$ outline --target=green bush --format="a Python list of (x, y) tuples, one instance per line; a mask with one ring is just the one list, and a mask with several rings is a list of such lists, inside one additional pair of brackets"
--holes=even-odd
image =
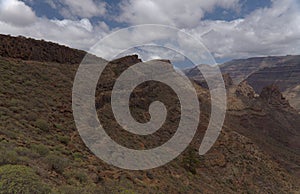
[(57, 155), (52, 154), (46, 157), (46, 162), (50, 168), (58, 173), (62, 174), (64, 170), (68, 165), (69, 164), (67, 159)]
[(25, 118), (29, 121), (36, 121), (38, 116), (37, 115), (37, 114), (32, 112), (28, 112), (25, 117), (27, 117)]
[(28, 167), (21, 165), (6, 165), (0, 167), (0, 175), (1, 179), (0, 180), (0, 194), (46, 194), (51, 193), (51, 191), (50, 187), (40, 181), (40, 179), (32, 169)]
[(77, 152), (76, 152), (71, 155), (75, 158), (73, 159), (82, 159), (83, 157), (83, 155), (81, 153)]
[(86, 173), (84, 171), (80, 170), (73, 170), (71, 171), (64, 174), (64, 175), (66, 178), (72, 180), (70, 179), (74, 179), (80, 182), (81, 183), (86, 183), (88, 181), (88, 177)]
[(118, 193), (123, 194), (134, 194), (136, 193), (132, 190), (123, 188), (120, 188), (120, 192)]
[(108, 193), (112, 193), (110, 192), (105, 192), (101, 190), (96, 185), (92, 184), (84, 186), (77, 186), (65, 185), (58, 188), (58, 192), (56, 193), (63, 194), (91, 194)]
[(17, 139), (18, 137), (18, 133), (17, 133), (14, 131), (7, 127), (7, 128), (2, 130), (1, 128), (1, 133), (10, 138), (11, 139)]
[(196, 169), (199, 164), (199, 156), (197, 155), (197, 151), (193, 150), (189, 150), (187, 154), (184, 156), (183, 163), (184, 168), (193, 174), (196, 174)]
[(69, 186), (61, 186), (59, 189), (58, 193), (61, 194), (74, 194), (83, 193), (83, 189), (81, 188), (80, 188), (73, 186), (67, 185)]
[(21, 104), (23, 102), (17, 99), (12, 98), (12, 100), (11, 98), (8, 104), (11, 106), (17, 106)]
[(19, 162), (19, 158), (17, 153), (13, 150), (9, 150), (5, 149), (6, 150), (0, 150), (0, 165), (11, 164), (17, 164)]
[(48, 155), (49, 151), (48, 147), (42, 144), (33, 144), (32, 146), (31, 144), (31, 149), (35, 152), (39, 154), (39, 155), (43, 157), (44, 156)]
[(35, 122), (35, 126), (44, 131), (48, 132), (49, 131), (49, 127), (48, 122), (42, 119), (37, 119)]
[(37, 158), (39, 155), (35, 152), (32, 151), (32, 150), (25, 147), (17, 147), (15, 150), (18, 155), (22, 157), (35, 158)]
[(87, 182), (88, 178), (86, 174), (84, 172), (80, 171), (76, 173), (75, 172), (74, 176), (80, 183), (84, 183)]
[(54, 126), (58, 129), (63, 130), (64, 128), (61, 124), (57, 123), (54, 123)]
[(69, 141), (69, 137), (60, 135), (57, 135), (57, 137), (58, 141), (59, 141), (64, 144), (67, 145), (68, 145)]

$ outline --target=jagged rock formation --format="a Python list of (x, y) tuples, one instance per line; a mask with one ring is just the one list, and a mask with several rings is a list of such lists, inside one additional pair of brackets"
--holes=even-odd
[(300, 85), (298, 85), (296, 86), (291, 88), (287, 88), (283, 93), (283, 94), (289, 102), (299, 113), (300, 114)]
[(262, 91), (260, 94), (260, 98), (267, 103), (275, 107), (280, 108), (290, 108), (290, 105), (288, 101), (283, 96), (279, 89), (279, 87), (275, 85), (270, 85), (272, 86), (268, 86), (262, 89)]
[(293, 107), (300, 111), (300, 89), (296, 89), (300, 87), (300, 56), (280, 56), (276, 57), (265, 57), (255, 58), (236, 60), (226, 63), (220, 66), (222, 73), (229, 73), (233, 80), (236, 85), (245, 79), (248, 83), (248, 84), (252, 86), (256, 93), (260, 93), (264, 87), (271, 85), (277, 85), (279, 89), (289, 101)]
[(117, 59), (114, 60), (109, 63), (114, 64), (115, 64), (119, 66), (121, 65), (125, 67), (125, 68), (140, 62), (142, 62), (142, 60), (137, 56), (139, 55), (130, 55), (132, 56), (127, 56)]
[(225, 83), (225, 88), (227, 88), (227, 89), (231, 87), (233, 85), (233, 81), (230, 75), (228, 74), (223, 74), (222, 77), (223, 75), (224, 85)]
[(300, 124), (300, 117), (294, 109), (292, 108), (279, 90), (277, 86), (273, 85), (264, 88), (260, 95), (256, 94), (253, 88), (244, 81), (238, 85), (233, 85), (229, 91), (228, 98), (228, 104), (227, 125), (233, 128), (238, 127), (237, 131), (250, 138), (258, 144), (274, 158), (285, 168), (290, 172), (298, 176), (300, 175), (299, 167), (298, 163), (300, 162), (300, 144), (298, 140), (300, 137), (300, 132), (299, 128)]
[(237, 87), (235, 93), (238, 97), (246, 97), (252, 99), (257, 96), (257, 95), (254, 90), (247, 82), (248, 81), (244, 81), (240, 83)]
[[(288, 55), (290, 56), (259, 57), (244, 59), (233, 60), (229, 62), (220, 65), (221, 72), (226, 75), (227, 73), (232, 78), (232, 82), (237, 85), (246, 80), (249, 85), (253, 87), (254, 91), (259, 94), (264, 87), (271, 85), (277, 85), (279, 89), (287, 99), (293, 107), (297, 109), (300, 113), (300, 55), (296, 56)], [(204, 86), (205, 81), (199, 70), (195, 67), (193, 68), (184, 70), (185, 74), (189, 77), (194, 80), (198, 83)]]

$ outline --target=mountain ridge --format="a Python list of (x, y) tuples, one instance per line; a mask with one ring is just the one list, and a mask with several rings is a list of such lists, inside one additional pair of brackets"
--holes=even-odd
[(72, 64), (79, 64), (87, 53), (84, 51), (71, 48), (67, 47), (68, 46), (61, 45), (47, 41), (41, 40), (36, 40), (32, 38), (28, 38), (21, 36), (16, 37), (8, 35), (4, 35), (0, 34), (0, 56), (5, 57), (12, 58), (16, 58), (24, 60), (29, 60), (43, 62), (52, 62)]

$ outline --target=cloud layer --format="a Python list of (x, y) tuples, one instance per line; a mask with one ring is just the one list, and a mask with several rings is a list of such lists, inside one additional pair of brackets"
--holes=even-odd
[(30, 7), (23, 2), (18, 0), (0, 0), (0, 33), (15, 35), (16, 36), (21, 35), (38, 39), (44, 39), (80, 49), (88, 50), (91, 46), (97, 42), (97, 40), (105, 35), (109, 32), (109, 27), (103, 22), (99, 22), (93, 26), (88, 18), (70, 19), (65, 19), (61, 20), (55, 19), (49, 19), (42, 17), (37, 17)]
[(223, 21), (213, 21), (201, 22), (199, 26), (195, 29), (191, 30), (191, 33), (197, 37), (201, 31), (205, 33), (201, 35), (203, 41), (215, 56), (219, 58), (232, 57), (236, 58), (266, 55), (300, 54), (300, 9), (295, 0), (288, 0), (282, 1), (278, 0), (274, 0), (272, 6), (269, 8), (262, 8), (255, 11), (243, 19), (240, 19), (229, 22)]
[(24, 2), (19, 1), (15, 0), (0, 0), (0, 21), (6, 22), (7, 23), (11, 25), (20, 26), (24, 26), (29, 25), (35, 22), (37, 18), (36, 17), (34, 13), (30, 7), (26, 6)]
[(171, 25), (175, 26), (179, 28), (186, 28), (196, 27), (206, 12), (212, 11), (216, 7), (220, 7), (228, 9), (238, 9), (239, 5), (239, 0), (208, 0), (191, 0), (184, 2), (181, 0), (164, 1), (158, 0), (123, 0), (120, 6), (121, 13), (117, 19), (119, 21), (127, 23), (133, 25), (149, 23), (154, 24), (160, 24)]
[[(184, 3), (178, 0), (171, 1), (145, 0), (122, 0), (119, 6), (119, 11), (111, 15), (110, 7), (105, 1), (98, 1), (88, 0), (84, 2), (77, 0), (47, 0), (48, 4), (59, 11), (65, 19), (60, 20), (43, 17), (37, 17), (32, 8), (20, 0), (0, 0), (0, 33), (16, 35), (22, 35), (40, 39), (45, 39), (80, 49), (89, 50), (99, 39), (104, 37), (117, 29), (113, 29), (103, 21), (94, 22), (93, 17), (113, 18), (118, 22), (129, 25), (152, 23), (170, 25), (178, 28), (185, 32), (190, 34), (202, 41), (215, 57), (220, 60), (231, 58), (241, 58), (257, 56), (294, 54), (300, 54), (300, 13), (299, 2), (296, 0), (272, 0), (272, 6), (264, 8), (257, 9), (250, 14), (238, 19), (230, 21), (220, 20), (203, 20), (205, 13), (211, 12), (217, 7), (221, 7), (228, 10), (239, 10), (240, 4), (239, 0), (227, 0), (229, 1), (217, 0), (208, 1), (200, 0), (191, 0)], [(119, 37), (133, 42), (137, 39), (153, 40), (171, 37), (173, 35), (152, 31), (149, 33), (137, 34), (129, 30), (126, 37)], [(152, 49), (148, 57), (157, 58), (161, 53), (161, 49), (156, 52)], [(193, 50), (193, 41), (178, 42), (178, 43), (188, 45), (191, 51)], [(120, 40), (113, 40), (112, 45), (122, 44)], [(108, 51), (113, 48), (107, 48)]]

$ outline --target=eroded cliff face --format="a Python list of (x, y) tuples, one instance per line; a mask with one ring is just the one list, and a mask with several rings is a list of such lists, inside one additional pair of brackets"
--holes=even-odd
[(270, 67), (262, 69), (252, 74), (246, 79), (250, 85), (252, 85), (254, 89), (256, 92), (260, 93), (265, 86), (273, 85), (277, 85), (280, 91), (284, 91), (300, 84), (300, 57), (299, 59), (299, 63), (297, 64), (284, 63), (277, 67)]
[(240, 83), (236, 88), (235, 94), (239, 97), (246, 97), (252, 99), (256, 97), (257, 95), (253, 88), (246, 82), (248, 81), (244, 81)]
[[(225, 75), (229, 75), (231, 78), (233, 83), (237, 85), (245, 81), (252, 86), (255, 92), (259, 94), (264, 87), (272, 85), (277, 85), (279, 89), (283, 94), (284, 96), (297, 111), (300, 112), (300, 56), (293, 56), (264, 57), (234, 60), (220, 65), (221, 72)], [(186, 75), (200, 84), (205, 86), (205, 81), (199, 70), (195, 67), (196, 68), (187, 69), (184, 71)]]
[(277, 85), (279, 89), (295, 109), (300, 110), (300, 70), (300, 56), (282, 56), (280, 57), (269, 57), (253, 58), (241, 60), (235, 60), (221, 65), (221, 69), (223, 73), (228, 73), (236, 84), (240, 83), (242, 80), (246, 80), (248, 84), (252, 86), (256, 93), (261, 93), (262, 89), (267, 86), (273, 85)]
[(220, 65), (221, 71), (224, 73), (229, 73), (232, 78), (235, 84), (238, 84), (244, 80), (252, 74), (266, 67), (270, 67), (279, 62), (280, 61), (285, 60), (285, 57), (256, 57), (254, 58), (233, 60), (231, 61)]
[(283, 93), (283, 94), (288, 100), (291, 105), (292, 106), (297, 110), (300, 115), (300, 85), (297, 85), (291, 88), (287, 88)]
[(282, 92), (286, 98), (291, 104), (291, 105), (299, 111), (300, 109), (300, 103), (299, 105), (300, 97), (300, 57), (295, 56), (293, 57), (289, 56), (285, 61), (277, 63), (274, 67), (267, 67), (256, 72), (251, 75), (246, 79), (251, 86), (253, 86), (254, 90), (259, 93), (265, 86), (272, 85), (278, 85), (278, 90)]
[(291, 108), (289, 103), (287, 99), (283, 97), (282, 93), (280, 91), (278, 86), (276, 85), (269, 85), (271, 86), (264, 87), (261, 92), (260, 94), (260, 98), (265, 102), (270, 105), (277, 108), (283, 108), (281, 109)]

